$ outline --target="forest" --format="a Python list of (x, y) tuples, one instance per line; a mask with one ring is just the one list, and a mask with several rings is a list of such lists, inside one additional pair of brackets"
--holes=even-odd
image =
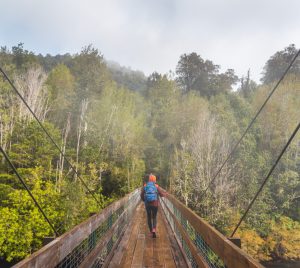
[[(76, 54), (54, 55), (36, 54), (27, 50), (22, 43), (10, 48), (3, 46), (0, 50), (0, 65), (6, 72), (31, 108), (59, 146), (63, 154), (56, 149), (4, 77), (0, 75), (0, 144), (9, 157), (58, 232), (62, 234), (120, 197), (142, 185), (146, 174), (153, 173), (159, 176), (158, 183), (224, 234), (229, 236), (298, 123), (300, 116), (300, 57), (295, 63), (220, 174), (205, 193), (209, 183), (266, 98), (298, 50), (295, 45), (290, 45), (270, 56), (263, 69), (260, 84), (252, 81), (250, 69), (243, 77), (238, 77), (233, 69), (222, 72), (221, 67), (208, 59), (204, 59), (196, 52), (182, 54), (172, 72), (165, 74), (154, 72), (148, 76), (142, 73), (106, 60), (99, 50), (89, 44)], [(298, 133), (274, 171), (270, 179), (236, 234), (242, 241), (242, 248), (259, 261), (282, 260), (300, 260), (300, 133)], [(2, 155), (0, 159), (0, 258), (11, 263), (24, 258), (41, 247), (44, 238), (53, 236), (53, 232)], [(67, 158), (75, 168), (76, 172), (69, 166)]]

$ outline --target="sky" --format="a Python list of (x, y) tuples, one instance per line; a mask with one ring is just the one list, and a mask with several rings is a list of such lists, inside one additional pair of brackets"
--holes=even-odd
[(163, 73), (175, 70), (181, 54), (195, 52), (204, 59), (208, 59), (221, 66), (222, 72), (231, 67), (240, 76), (246, 75), (249, 68), (253, 80), (259, 82), (264, 64), (275, 53), (293, 43), (298, 49), (300, 45), (300, 0), (161, 0), (0, 0), (0, 46), (6, 46), (10, 48), (22, 42), (25, 49), (44, 55), (48, 53), (53, 55), (69, 53), (73, 54), (80, 52), (83, 47), (91, 44), (101, 52), (107, 60), (115, 61), (124, 66), (130, 67), (134, 70), (139, 70), (148, 75), (155, 71)]

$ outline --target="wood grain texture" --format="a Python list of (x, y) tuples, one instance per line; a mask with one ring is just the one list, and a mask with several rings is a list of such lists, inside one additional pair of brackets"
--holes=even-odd
[[(139, 230), (137, 231), (132, 231), (130, 237), (128, 237), (128, 243), (126, 246), (122, 245), (116, 249), (115, 255), (119, 257), (123, 254), (122, 259), (117, 266), (113, 266), (113, 264), (109, 267), (127, 267), (136, 268), (140, 267), (151, 268), (173, 268), (177, 267), (188, 268), (176, 241), (169, 238), (174, 234), (167, 228), (165, 219), (160, 207), (157, 217), (157, 238), (152, 238), (147, 225), (146, 212), (143, 204), (140, 204), (133, 219), (131, 230)], [(112, 261), (116, 262), (113, 257)]]

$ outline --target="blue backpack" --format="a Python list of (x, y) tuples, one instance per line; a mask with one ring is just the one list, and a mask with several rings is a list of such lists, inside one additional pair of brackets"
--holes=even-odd
[(146, 202), (150, 202), (154, 201), (158, 199), (157, 190), (157, 189), (154, 182), (148, 182), (144, 188), (145, 192), (145, 200)]

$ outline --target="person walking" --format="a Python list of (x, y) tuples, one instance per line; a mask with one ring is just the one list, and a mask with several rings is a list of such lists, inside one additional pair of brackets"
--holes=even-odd
[(141, 199), (144, 201), (147, 215), (147, 219), (148, 225), (150, 232), (150, 236), (151, 234), (153, 238), (156, 238), (157, 215), (158, 209), (158, 196), (164, 197), (166, 194), (158, 185), (156, 182), (156, 176), (150, 173), (148, 182), (143, 185), (141, 192)]

